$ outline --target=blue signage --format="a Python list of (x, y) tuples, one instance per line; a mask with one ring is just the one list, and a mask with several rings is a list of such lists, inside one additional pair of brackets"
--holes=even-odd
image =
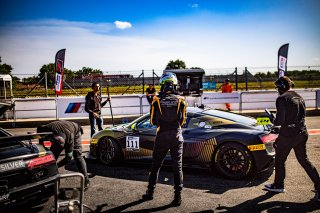
[(216, 82), (203, 82), (203, 89), (207, 90), (216, 89)]

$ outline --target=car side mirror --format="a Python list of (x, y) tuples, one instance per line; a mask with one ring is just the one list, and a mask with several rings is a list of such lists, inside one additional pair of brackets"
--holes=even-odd
[(131, 125), (131, 130), (135, 131), (136, 129), (136, 123), (135, 123)]
[(139, 133), (141, 132), (137, 129), (136, 124), (132, 124), (131, 126), (131, 130), (135, 133)]

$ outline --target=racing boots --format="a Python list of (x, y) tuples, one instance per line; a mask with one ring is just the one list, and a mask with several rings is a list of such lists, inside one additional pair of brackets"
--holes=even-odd
[(282, 186), (277, 186), (273, 183), (274, 184), (266, 184), (264, 187), (264, 189), (271, 192), (280, 193), (284, 193), (285, 191), (284, 187)]
[(84, 185), (84, 190), (87, 191), (90, 185), (90, 180), (88, 179), (86, 179)]
[(175, 192), (173, 201), (171, 203), (172, 206), (180, 206), (182, 201), (181, 194), (181, 192)]
[(153, 195), (154, 191), (150, 189), (148, 189), (144, 195), (142, 197), (143, 200), (152, 200), (153, 199)]

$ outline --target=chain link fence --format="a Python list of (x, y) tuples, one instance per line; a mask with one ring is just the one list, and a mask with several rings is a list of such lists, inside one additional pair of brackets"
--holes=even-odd
[[(109, 91), (109, 95), (122, 94), (144, 94), (149, 84), (154, 84), (157, 92), (160, 88), (159, 83), (159, 79), (163, 72), (163, 70), (137, 70), (133, 71), (113, 71), (103, 72), (103, 75), (83, 75), (70, 77), (66, 75), (64, 77), (63, 90), (63, 96), (85, 96), (91, 89), (91, 84), (94, 82), (99, 82), (101, 86), (101, 93), (106, 95)], [(269, 89), (274, 87), (273, 83), (276, 79), (276, 77), (272, 76), (276, 71), (276, 67), (242, 67), (244, 68), (205, 69), (205, 75), (203, 78), (203, 82), (214, 82), (216, 87), (210, 89), (217, 92), (227, 77), (234, 86), (234, 90), (244, 90)], [(40, 97), (55, 97), (54, 84), (54, 74), (46, 74), (42, 79), (33, 74), (25, 74), (21, 75), (13, 75), (13, 98)], [(290, 76), (293, 80), (301, 82), (297, 84), (299, 87), (320, 88), (320, 77), (315, 77), (307, 74), (298, 77)], [(320, 66), (300, 66), (298, 67), (288, 67), (288, 71), (292, 70), (301, 71), (320, 71)], [(255, 77), (255, 73), (268, 73), (262, 77)]]

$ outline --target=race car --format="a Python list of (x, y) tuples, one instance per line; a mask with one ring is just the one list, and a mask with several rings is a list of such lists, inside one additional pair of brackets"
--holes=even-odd
[[(258, 125), (256, 119), (238, 114), (221, 110), (209, 109), (204, 109), (193, 107), (188, 107), (186, 124), (182, 127), (184, 140), (183, 151), (183, 165), (198, 165), (204, 167), (210, 168), (224, 176), (231, 179), (242, 179), (254, 173), (263, 171), (273, 167), (275, 151), (274, 152), (273, 144), (278, 135), (271, 133), (272, 124), (262, 125)], [(90, 144), (90, 157), (98, 159), (104, 164), (109, 165), (115, 164), (124, 160), (129, 161), (137, 160), (141, 161), (146, 160), (151, 160), (154, 143), (156, 135), (156, 126), (150, 125), (150, 115), (147, 114), (140, 117), (128, 124), (123, 124), (102, 130), (93, 135)], [(169, 152), (164, 160), (170, 160)]]
[(54, 184), (58, 174), (58, 167), (55, 158), (52, 153), (44, 148), (44, 146), (37, 144), (33, 144), (32, 141), (36, 141), (40, 138), (48, 135), (47, 133), (22, 135), (15, 136), (0, 127), (0, 206), (1, 210), (9, 212), (9, 208), (14, 207), (20, 204), (28, 203), (29, 206), (41, 204), (54, 194)]

